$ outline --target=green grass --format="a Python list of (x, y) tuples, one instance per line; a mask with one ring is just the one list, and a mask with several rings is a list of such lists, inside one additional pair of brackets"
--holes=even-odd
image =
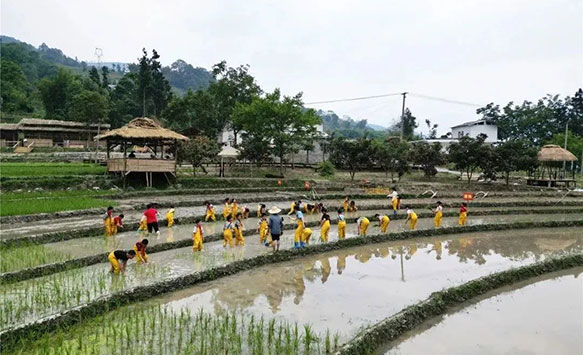
[(3, 194), (0, 198), (0, 216), (26, 215), (28, 214), (49, 213), (73, 210), (78, 210), (92, 208), (106, 208), (109, 206), (114, 206), (115, 202), (94, 197), (78, 196), (71, 196), (55, 198), (47, 198), (45, 197), (25, 199), (5, 199)]
[(60, 331), (56, 334), (47, 334), (41, 339), (33, 343), (26, 339), (22, 339), (23, 346), (19, 350), (25, 354), (123, 354), (129, 350), (134, 354), (291, 354), (321, 354), (330, 353), (338, 349), (338, 336), (331, 340), (329, 331), (324, 336), (314, 333), (309, 325), (300, 326), (286, 322), (256, 318), (252, 315), (237, 312), (213, 315), (201, 310), (195, 313), (185, 309), (175, 311), (159, 305), (158, 306), (124, 307), (99, 317), (91, 319), (64, 332)]
[(71, 259), (72, 255), (47, 248), (43, 245), (33, 244), (16, 247), (0, 248), (0, 272), (2, 273), (15, 271), (47, 264), (59, 262)]
[(17, 177), (40, 176), (51, 176), (74, 175), (92, 175), (105, 174), (106, 168), (97, 164), (81, 163), (40, 163), (25, 162), (21, 163), (0, 163), (0, 173), (2, 177)]

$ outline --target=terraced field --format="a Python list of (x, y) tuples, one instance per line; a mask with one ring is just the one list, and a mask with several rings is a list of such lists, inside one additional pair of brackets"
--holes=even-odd
[[(459, 287), (493, 274), (527, 267), (540, 272), (538, 265), (583, 254), (583, 196), (545, 193), (493, 193), (471, 204), (468, 226), (457, 227), (458, 192), (453, 191), (439, 198), (446, 205), (442, 228), (434, 228), (431, 210), (437, 198), (411, 196), (404, 203), (413, 205), (420, 217), (416, 231), (408, 231), (403, 210), (393, 216), (387, 233), (382, 234), (372, 217), (376, 214), (389, 214), (388, 201), (384, 195), (368, 196), (357, 199), (360, 211), (347, 214), (347, 239), (338, 241), (334, 220), (328, 243), (320, 242), (319, 215), (306, 215), (307, 224), (313, 231), (310, 245), (304, 249), (293, 249), (293, 221), (286, 218), (281, 251), (275, 254), (259, 242), (256, 217), (244, 221), (246, 245), (232, 248), (222, 247), (222, 222), (205, 223), (204, 251), (192, 253), (192, 222), (203, 213), (202, 200), (221, 200), (219, 195), (183, 196), (176, 199), (178, 224), (171, 228), (162, 227), (160, 236), (149, 235), (150, 264), (141, 265), (130, 262), (126, 276), (110, 275), (106, 254), (113, 249), (128, 249), (143, 237), (133, 229), (139, 212), (127, 212), (128, 230), (110, 239), (101, 236), (99, 214), (88, 214), (58, 219), (50, 218), (27, 222), (15, 220), (2, 227), (1, 312), (0, 316), (2, 349), (11, 352), (36, 353), (115, 353), (129, 347), (140, 353), (285, 353), (350, 353), (362, 343), (359, 337), (409, 306), (422, 302), (436, 291)], [(280, 194), (258, 192), (238, 195), (241, 206), (248, 205), (254, 211), (258, 202), (288, 208), (292, 200), (306, 197), (299, 193)], [(370, 342), (366, 352), (391, 352), (401, 334)], [(355, 219), (366, 215), (372, 222), (366, 237), (357, 236)], [(117, 201), (129, 211), (136, 211), (149, 199), (141, 197)], [(332, 210), (341, 204), (342, 194), (330, 193), (319, 197)], [(554, 264), (553, 271), (564, 267), (566, 273), (580, 258)], [(158, 198), (162, 205), (174, 201), (170, 197)], [(97, 332), (96, 324), (108, 324)], [(208, 332), (198, 332), (201, 326)]]

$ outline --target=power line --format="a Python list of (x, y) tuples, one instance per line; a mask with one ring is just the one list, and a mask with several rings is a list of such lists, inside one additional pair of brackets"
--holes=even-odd
[(403, 93), (393, 93), (389, 94), (385, 94), (369, 96), (352, 98), (340, 99), (321, 101), (305, 103), (305, 105), (321, 104), (326, 103), (342, 102), (349, 101), (353, 101), (371, 99), (386, 97), (393, 96), (401, 95)]
[(409, 95), (414, 97), (431, 100), (438, 101), (455, 104), (470, 106), (475, 107), (482, 107), (486, 105), (481, 104), (472, 103), (456, 100), (449, 99), (420, 94), (414, 93), (409, 93)]

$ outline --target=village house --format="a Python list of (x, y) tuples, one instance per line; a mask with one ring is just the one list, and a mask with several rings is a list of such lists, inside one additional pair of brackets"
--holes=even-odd
[(30, 146), (31, 148), (36, 147), (54, 147), (77, 148), (89, 148), (94, 147), (96, 143), (93, 139), (94, 136), (105, 133), (110, 129), (110, 124), (93, 124), (89, 125), (79, 122), (46, 119), (24, 118), (17, 123), (0, 123), (0, 146), (5, 147)]

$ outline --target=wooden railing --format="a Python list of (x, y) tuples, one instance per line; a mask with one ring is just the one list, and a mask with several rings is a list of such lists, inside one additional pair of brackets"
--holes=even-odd
[(125, 164), (123, 158), (107, 159), (107, 168), (108, 172), (166, 172), (175, 173), (175, 160), (148, 159), (140, 159), (130, 158), (126, 159)]

